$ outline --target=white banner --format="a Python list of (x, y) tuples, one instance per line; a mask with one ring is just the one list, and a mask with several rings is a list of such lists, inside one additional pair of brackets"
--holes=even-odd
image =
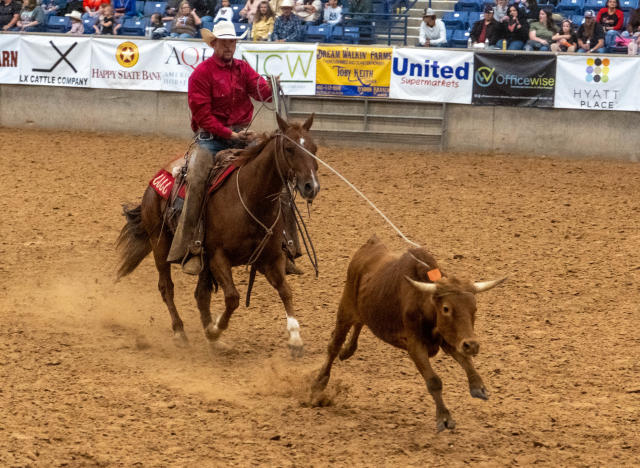
[(91, 41), (90, 37), (66, 36), (52, 36), (48, 37), (31, 35), (24, 35), (21, 41), (20, 52), (21, 56), (20, 73), (19, 83), (48, 86), (85, 87), (90, 87)]
[(20, 48), (20, 36), (16, 35), (4, 35), (0, 35), (0, 83), (9, 84), (15, 84), (19, 82), (19, 67), (21, 60), (19, 48)]
[(167, 40), (163, 41), (164, 47), (162, 57), (162, 90), (187, 92), (188, 80), (191, 74), (196, 67), (205, 60), (214, 55), (214, 49), (203, 42), (198, 43), (187, 41), (171, 41)]
[(420, 49), (397, 48), (393, 51), (389, 96), (396, 99), (400, 99), (467, 104), (471, 104), (473, 79), (473, 52), (465, 52), (451, 51), (436, 48)]
[(159, 58), (163, 56), (164, 46), (162, 41), (152, 41), (141, 39), (102, 39), (94, 38), (92, 42), (91, 82), (93, 88), (107, 88), (145, 90), (160, 90), (162, 85), (163, 62)]
[(632, 57), (626, 57), (588, 54), (575, 56), (561, 55), (557, 57), (555, 100), (555, 108), (566, 108), (596, 110), (610, 110), (629, 111), (640, 110), (640, 93), (637, 83), (637, 79), (640, 73), (640, 60)]
[(261, 75), (280, 75), (280, 81), (284, 93), (288, 95), (314, 95), (316, 80), (316, 44), (263, 43), (239, 43), (238, 47), (242, 58), (246, 61)]

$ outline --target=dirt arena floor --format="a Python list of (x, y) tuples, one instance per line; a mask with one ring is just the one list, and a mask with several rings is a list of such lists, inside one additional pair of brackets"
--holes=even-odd
[[(433, 365), (444, 381), (444, 397), (458, 425), (454, 432), (435, 433), (434, 404), (413, 364), (404, 353), (378, 341), (365, 328), (355, 357), (336, 364), (328, 390), (333, 404), (322, 408), (309, 407), (309, 380), (322, 363), (350, 255), (374, 233), (398, 251), (408, 247), (362, 200), (326, 169), (320, 170), (322, 187), (308, 221), (319, 255), (321, 271), (317, 280), (308, 262), (299, 262), (306, 274), (291, 278), (307, 353), (295, 362), (287, 355), (285, 314), (276, 293), (258, 276), (250, 309), (239, 308), (223, 338), (234, 347), (229, 353), (212, 353), (207, 346), (193, 298), (195, 280), (175, 271), (177, 301), (192, 347), (180, 350), (173, 344), (169, 316), (156, 288), (157, 275), (150, 257), (130, 276), (115, 284), (114, 241), (122, 225), (121, 203), (138, 202), (149, 179), (168, 156), (182, 152), (187, 142), (172, 139), (0, 129), (1, 160), (5, 172), (0, 248), (0, 466), (462, 466), (628, 466), (640, 464), (640, 203), (640, 166), (633, 163), (483, 155), (321, 148), (318, 153), (360, 188), (411, 238), (432, 250), (446, 272), (480, 281), (509, 275), (504, 285), (479, 296), (477, 330), (482, 349), (475, 362), (492, 396), (488, 402), (470, 398), (464, 372), (448, 357), (437, 356)], [(236, 269), (241, 296), (246, 291), (247, 271)], [(213, 297), (213, 316), (221, 311), (222, 294)]]

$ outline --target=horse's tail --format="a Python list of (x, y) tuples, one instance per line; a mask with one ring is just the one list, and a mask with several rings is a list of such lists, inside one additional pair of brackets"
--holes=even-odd
[(143, 225), (141, 214), (141, 204), (134, 208), (123, 207), (123, 213), (126, 218), (126, 222), (121, 231), (116, 242), (116, 248), (119, 252), (120, 256), (120, 262), (117, 274), (117, 280), (133, 272), (145, 257), (151, 252), (152, 248), (148, 234)]

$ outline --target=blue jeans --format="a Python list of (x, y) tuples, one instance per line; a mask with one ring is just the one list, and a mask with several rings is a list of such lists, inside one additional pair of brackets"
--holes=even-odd
[[(606, 54), (606, 48), (604, 47), (597, 49), (595, 52), (599, 54)], [(587, 53), (587, 50), (580, 48), (576, 51), (579, 53)]]
[(609, 48), (617, 46), (615, 41), (618, 36), (621, 36), (619, 32), (615, 30), (610, 30), (606, 32), (605, 37), (605, 45), (608, 49)]
[(545, 45), (537, 41), (529, 40), (528, 40), (524, 48), (524, 50), (528, 51), (532, 51), (536, 50), (541, 51), (548, 51), (550, 50), (549, 45)]
[(171, 33), (170, 36), (176, 38), (194, 38), (194, 36), (190, 34), (184, 33)]
[(214, 155), (218, 152), (228, 148), (232, 147), (233, 144), (232, 140), (212, 139), (204, 139), (196, 138), (196, 143), (208, 150)]
[[(525, 44), (521, 41), (515, 40), (511, 42), (507, 41), (507, 50), (522, 50), (524, 45)], [(502, 49), (503, 45), (503, 42), (507, 40), (504, 39), (500, 39), (502, 40), (497, 41), (496, 46), (497, 49)]]

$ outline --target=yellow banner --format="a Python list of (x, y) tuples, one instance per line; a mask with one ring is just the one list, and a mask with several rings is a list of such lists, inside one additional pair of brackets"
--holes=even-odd
[(392, 52), (392, 48), (349, 46), (339, 45), (341, 46), (318, 46), (317, 50), (316, 73), (316, 95), (367, 96), (388, 97), (389, 93)]

